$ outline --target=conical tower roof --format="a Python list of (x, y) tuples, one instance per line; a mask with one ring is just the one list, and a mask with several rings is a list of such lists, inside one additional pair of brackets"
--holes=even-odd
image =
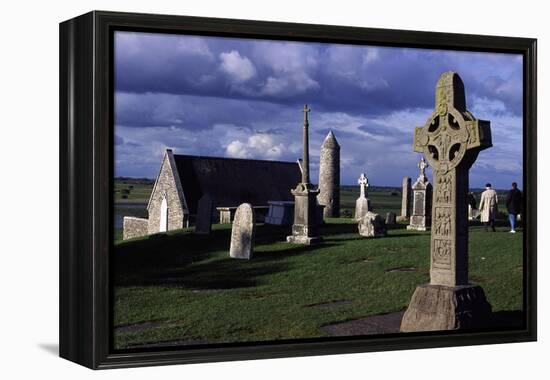
[(338, 149), (341, 147), (340, 146), (332, 130), (330, 130), (325, 139), (321, 147), (324, 148), (334, 149)]

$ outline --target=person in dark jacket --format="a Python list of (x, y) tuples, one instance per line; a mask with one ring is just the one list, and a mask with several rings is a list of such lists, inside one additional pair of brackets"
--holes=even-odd
[(516, 233), (515, 227), (516, 228), (517, 215), (521, 213), (522, 209), (522, 195), (521, 191), (517, 187), (517, 182), (512, 182), (512, 188), (509, 192), (506, 199), (506, 205), (508, 212), (509, 216), (509, 220), (511, 227), (510, 233)]

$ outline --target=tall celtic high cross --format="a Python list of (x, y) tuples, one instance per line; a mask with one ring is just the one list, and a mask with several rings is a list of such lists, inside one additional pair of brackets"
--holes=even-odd
[(414, 139), (414, 151), (423, 153), (433, 170), (434, 192), (432, 206), (430, 285), (456, 286), (468, 284), (468, 236), (467, 195), (469, 188), (469, 170), (476, 159), (480, 150), (492, 147), (490, 125), (488, 121), (477, 120), (466, 108), (464, 85), (459, 75), (453, 72), (446, 72), (439, 78), (436, 87), (435, 109), (424, 126), (415, 128)]

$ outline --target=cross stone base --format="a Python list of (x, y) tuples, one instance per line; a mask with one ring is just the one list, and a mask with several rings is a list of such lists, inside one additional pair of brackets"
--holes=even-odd
[(414, 293), (408, 308), (403, 317), (400, 328), (401, 332), (437, 331), (476, 328), (485, 327), (491, 315), (491, 306), (487, 301), (483, 289), (478, 285), (465, 285), (453, 287), (426, 284), (417, 287)]
[(294, 211), (294, 222), (292, 228), (292, 235), (287, 237), (287, 242), (299, 244), (311, 245), (321, 242), (318, 230), (318, 222), (319, 216), (322, 216), (322, 212), (317, 203), (318, 190), (312, 188), (312, 185), (308, 183), (300, 183), (291, 193), (295, 196)]
[(429, 218), (425, 216), (413, 215), (410, 219), (410, 223), (411, 224), (407, 225), (407, 230), (427, 231), (430, 230), (430, 223)]
[(312, 237), (296, 235), (289, 235), (291, 236), (287, 236), (286, 241), (289, 243), (308, 245), (313, 245), (318, 244), (322, 242), (322, 238), (320, 237)]

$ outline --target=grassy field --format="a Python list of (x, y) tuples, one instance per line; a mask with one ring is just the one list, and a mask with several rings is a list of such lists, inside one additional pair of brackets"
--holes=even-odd
[[(115, 179), (114, 194), (114, 198), (118, 213), (129, 216), (147, 217), (145, 206), (148, 202), (155, 180), (147, 179), (126, 178), (120, 177)], [(392, 211), (399, 215), (401, 211), (401, 187), (385, 187), (373, 186), (368, 189), (368, 196), (374, 209), (374, 211), (385, 216), (388, 212)], [(355, 202), (359, 195), (359, 186), (342, 186), (340, 194), (341, 198), (341, 212), (343, 217), (350, 217), (354, 214)], [(498, 190), (499, 202), (500, 211), (505, 211), (504, 203), (506, 195), (506, 191)], [(480, 199), (482, 190), (480, 189), (473, 190), (478, 203)], [(143, 204), (142, 210), (126, 206), (128, 204)]]
[(115, 178), (114, 185), (114, 199), (115, 203), (147, 203), (154, 184), (154, 180), (148, 179), (126, 178), (121, 177)]
[[(118, 350), (152, 344), (191, 344), (324, 337), (322, 327), (328, 324), (405, 309), (416, 286), (429, 281), (429, 232), (406, 231), (403, 224), (389, 230), (388, 238), (368, 239), (358, 236), (356, 224), (349, 218), (330, 219), (321, 231), (324, 241), (320, 246), (311, 247), (288, 244), (283, 241), (291, 228), (262, 225), (257, 225), (256, 248), (252, 261), (229, 259), (230, 225), (215, 225), (211, 236), (195, 235), (189, 230), (180, 230), (116, 244), (113, 259), (115, 277), (114, 308), (114, 345)], [(470, 231), (470, 279), (482, 285), (494, 311), (516, 311), (522, 308), (522, 233), (508, 235), (506, 226), (500, 226), (497, 233), (486, 233), (480, 226), (471, 226)]]

